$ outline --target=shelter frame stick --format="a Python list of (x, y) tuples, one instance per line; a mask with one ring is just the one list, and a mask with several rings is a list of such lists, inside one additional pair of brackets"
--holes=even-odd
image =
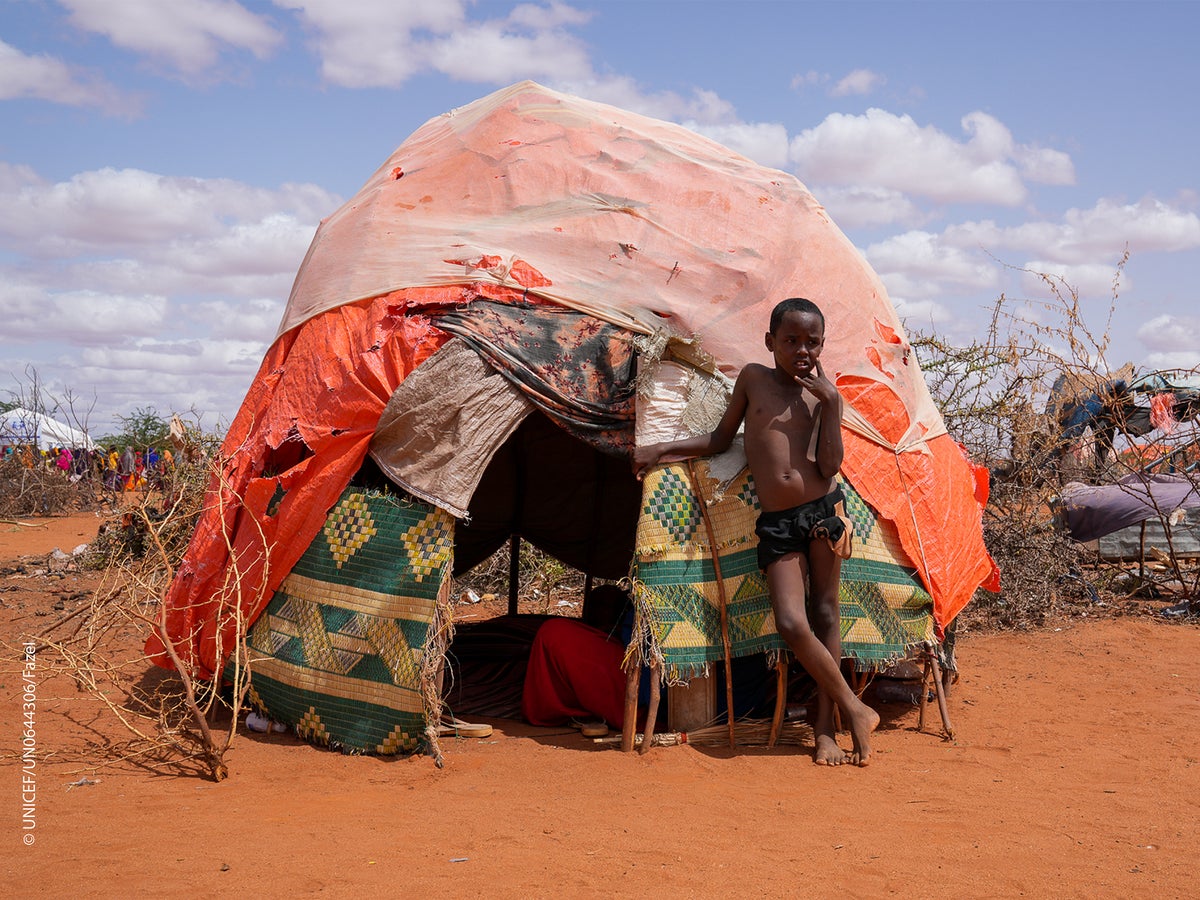
[(510, 556), (509, 581), (508, 614), (513, 616), (517, 615), (519, 607), (519, 573), (521, 538), (524, 514), (523, 504), (526, 488), (525, 468), (518, 456), (514, 463), (514, 480), (515, 486), (512, 534), (510, 536)]
[(1140, 524), (1139, 543), (1139, 584), (1144, 584), (1146, 576), (1145, 559), (1146, 520), (1142, 520)]
[[(661, 673), (659, 667), (656, 663), (650, 670), (650, 696), (642, 743), (639, 748), (639, 754), (645, 754), (653, 744), (655, 725), (658, 713), (661, 695)], [(636, 719), (636, 693), (635, 695), (634, 714)]]
[(922, 655), (924, 659), (924, 667), (920, 690), (918, 732), (923, 731), (928, 694), (928, 682), (932, 679), (945, 739), (954, 740), (955, 732), (949, 718), (941, 667), (937, 658), (937, 647), (927, 641), (922, 647)]
[(934, 682), (935, 692), (943, 726), (947, 739), (953, 740), (955, 734), (954, 729), (950, 722), (944, 689), (941, 667), (937, 659), (936, 648), (930, 647), (930, 658)]
[(715, 533), (696, 471), (694, 461), (688, 460), (687, 467), (693, 490), (698, 498), (702, 518), (704, 522), (714, 571), (720, 607), (720, 619), (724, 657), (727, 707), (727, 723), (730, 748), (736, 748), (736, 740), (731, 661), (732, 658), (728, 619), (728, 601), (722, 575)]
[(920, 687), (919, 708), (919, 713), (917, 729), (918, 733), (924, 732), (927, 703), (927, 685), (932, 671), (930, 658), (928, 654), (923, 653), (923, 669)]
[(641, 665), (635, 662), (632, 666), (627, 676), (621, 744), (622, 751), (627, 753), (633, 751), (636, 735), (637, 704), (640, 686)]
[(767, 744), (768, 748), (774, 748), (779, 737), (786, 710), (787, 679), (788, 665), (785, 652), (780, 650), (776, 666), (776, 699)]
[(518, 611), (519, 597), (519, 573), (521, 546), (521, 538), (519, 534), (511, 534), (509, 544), (510, 557), (509, 564), (509, 582), (508, 615), (516, 615)]

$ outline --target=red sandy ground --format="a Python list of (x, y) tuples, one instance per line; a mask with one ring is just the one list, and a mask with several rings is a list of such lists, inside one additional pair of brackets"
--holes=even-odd
[[(81, 769), (80, 758), (100, 760), (86, 743), (99, 734), (118, 734), (89, 701), (61, 682), (40, 683), (37, 704), (36, 829), (21, 829), (21, 686), (13, 664), (23, 636), (52, 620), (37, 614), (95, 584), (94, 576), (0, 577), (0, 637), (7, 644), (0, 682), (0, 891), (4, 896), (179, 897), (326, 895), (593, 896), (638, 893), (684, 897), (830, 894), (855, 897), (1196, 896), (1200, 803), (1200, 752), (1193, 744), (1200, 712), (1200, 629), (1145, 616), (1070, 619), (1031, 633), (968, 633), (959, 641), (960, 680), (950, 701), (956, 741), (917, 731), (915, 709), (887, 704), (869, 768), (817, 768), (804, 748), (657, 747), (644, 757), (589, 742), (577, 734), (500, 721), (492, 738), (447, 740), (444, 770), (425, 757), (402, 759), (345, 756), (309, 746), (288, 735), (240, 734), (226, 756), (231, 778), (221, 783), (113, 766)], [(39, 520), (36, 529), (0, 524), (0, 571), (18, 557), (69, 549), (92, 538), (99, 520), (87, 516)]]

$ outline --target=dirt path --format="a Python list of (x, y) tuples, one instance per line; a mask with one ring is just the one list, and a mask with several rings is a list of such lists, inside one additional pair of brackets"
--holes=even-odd
[[(37, 610), (77, 586), (27, 573), (0, 577), (0, 622), (8, 649), (0, 679), (0, 808), (0, 883), (6, 895), (215, 897), (235, 892), (271, 897), (324, 892), (332, 896), (431, 893), (446, 896), (597, 896), (643, 892), (666, 896), (807, 896), (818, 892), (860, 897), (1195, 896), (1200, 815), (1200, 752), (1191, 744), (1200, 712), (1200, 628), (1144, 618), (1074, 619), (1031, 634), (967, 634), (958, 647), (963, 675), (950, 704), (959, 736), (953, 743), (917, 731), (914, 708), (887, 704), (872, 766), (861, 770), (816, 768), (802, 749), (659, 748), (642, 757), (595, 745), (577, 735), (502, 721), (491, 739), (450, 741), (442, 771), (428, 760), (344, 756), (308, 746), (288, 735), (242, 734), (227, 756), (232, 777), (220, 784), (123, 768), (82, 769), (78, 760), (98, 758), (87, 742), (113, 730), (67, 683), (39, 682), (37, 690), (36, 828), (22, 830), (21, 762), (11, 752), (20, 745), (22, 687), (14, 667), (13, 645), (45, 618)], [(91, 523), (58, 520), (40, 534), (37, 552), (75, 547)], [(18, 542), (28, 551), (34, 529), (0, 533), (0, 570)]]

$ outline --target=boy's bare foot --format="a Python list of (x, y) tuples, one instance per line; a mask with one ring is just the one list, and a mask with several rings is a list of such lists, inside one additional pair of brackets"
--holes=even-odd
[(845, 752), (839, 747), (833, 734), (817, 733), (815, 737), (815, 745), (814, 762), (819, 765), (836, 766), (843, 765), (847, 760)]
[(850, 726), (853, 742), (853, 747), (848, 759), (849, 764), (863, 767), (869, 765), (871, 752), (869, 738), (870, 734), (876, 729), (880, 721), (880, 717), (877, 712), (864, 704), (860, 704), (859, 708), (851, 718)]

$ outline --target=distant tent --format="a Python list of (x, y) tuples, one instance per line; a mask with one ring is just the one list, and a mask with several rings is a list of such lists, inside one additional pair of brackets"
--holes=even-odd
[(54, 447), (81, 448), (89, 450), (95, 449), (96, 445), (86, 432), (51, 418), (44, 414), (17, 407), (0, 414), (0, 446), (11, 445), (35, 445), (40, 450), (48, 450)]
[[(860, 561), (845, 645), (876, 661), (939, 637), (981, 584), (997, 582), (980, 530), (987, 483), (946, 431), (882, 283), (803, 185), (684, 128), (523, 82), (431, 120), (400, 146), (356, 196), (322, 222), (296, 279), (278, 334), (228, 433), (202, 518), (164, 603), (165, 629), (146, 645), (155, 661), (170, 666), (163, 638), (201, 678), (220, 674), (244, 622), (255, 661), (250, 700), (312, 740), (380, 753), (411, 749), (435, 735), (439, 704), (428, 702), (448, 628), (450, 580), (517, 536), (598, 579), (632, 576), (643, 624), (659, 616), (654, 639), (677, 672), (696, 671), (721, 654), (712, 638), (714, 589), (728, 594), (735, 654), (778, 646), (761, 576), (753, 562), (754, 488), (736, 464), (715, 495), (688, 470), (667, 466), (639, 484), (629, 469), (631, 447), (666, 435), (700, 431), (724, 408), (731, 379), (746, 362), (761, 358), (771, 308), (789, 296), (808, 296), (823, 308), (830, 338), (822, 361), (846, 398), (844, 478), (856, 502), (856, 535), (879, 553)], [(709, 557), (682, 559), (707, 545), (722, 555), (716, 587)], [(367, 490), (363, 466), (404, 493)], [(707, 529), (708, 501), (730, 505), (731, 514)]]

